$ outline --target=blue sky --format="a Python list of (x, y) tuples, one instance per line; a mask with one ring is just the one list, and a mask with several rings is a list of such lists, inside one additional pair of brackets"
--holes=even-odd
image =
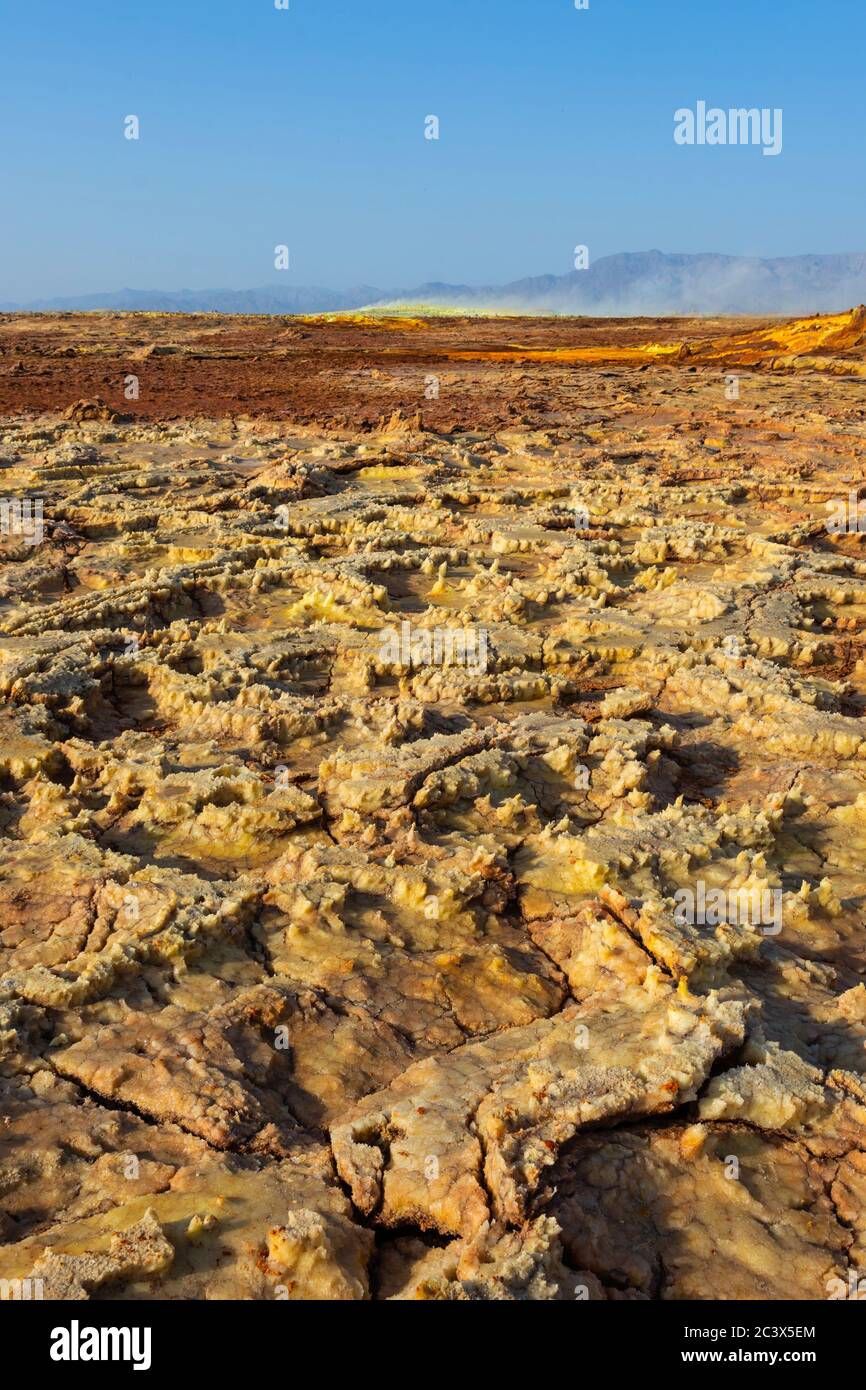
[[(651, 249), (773, 255), (866, 249), (866, 5), (863, 0), (720, 0), (591, 0), (588, 11), (575, 11), (574, 0), (291, 0), (288, 12), (264, 0), (2, 0), (0, 120), (0, 300), (120, 288), (247, 287), (269, 284), (410, 286), (428, 279), (480, 283), (572, 270), (573, 246), (585, 242), (593, 260), (615, 251)], [(673, 112), (702, 99), (715, 106), (782, 107), (784, 152), (768, 159), (756, 148), (678, 147), (673, 140)], [(291, 271), (275, 273), (272, 248), (282, 242), (291, 248)], [(123, 119), (133, 113), (141, 119), (140, 141), (123, 139)], [(435, 113), (442, 124), (439, 141), (424, 140), (424, 118)]]

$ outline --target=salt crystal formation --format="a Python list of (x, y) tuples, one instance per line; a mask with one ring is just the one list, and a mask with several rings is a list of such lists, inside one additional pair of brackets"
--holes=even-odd
[[(95, 396), (0, 424), (0, 492), (5, 500), (0, 597), (0, 1289), (42, 1279), (46, 1297), (190, 1299), (822, 1299), (866, 1273), (866, 549), (858, 514), (865, 441), (863, 311), (832, 322), (693, 337), (666, 350), (565, 346), (566, 328), (525, 327), (537, 355), (467, 346), (456, 328), (355, 328), (368, 377), (322, 350), (320, 370), (363, 390), (379, 428), (220, 417), (210, 405), (181, 419), (132, 418)], [(445, 430), (404, 406), (433, 371), (478, 421)], [(132, 320), (59, 320), (52, 331), (113, 353)], [(191, 357), (196, 323), (153, 326)], [(222, 336), (260, 332), (208, 319), (209, 353)], [(312, 355), (335, 327), (309, 325), (302, 350)], [(529, 405), (498, 419), (489, 389)], [(38, 498), (43, 536), (15, 525)], [(736, 905), (774, 903), (772, 921)]]

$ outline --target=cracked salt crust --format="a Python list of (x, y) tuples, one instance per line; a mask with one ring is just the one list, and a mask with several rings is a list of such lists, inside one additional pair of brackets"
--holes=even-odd
[[(439, 435), (395, 421), (373, 438), (250, 422), (108, 425), (96, 417), (23, 419), (0, 427), (3, 495), (42, 497), (48, 537), (35, 549), (5, 536), (0, 592), (0, 1279), (41, 1278), (57, 1298), (447, 1299), (826, 1298), (828, 1280), (866, 1271), (866, 888), (866, 550), (823, 524), (863, 445), (863, 415), (829, 358), (827, 372), (774, 379), (720, 423), (719, 382), (655, 365), (638, 376), (624, 363), (620, 396), (592, 363), (582, 366), (597, 395), (545, 432), (518, 426)], [(485, 629), (487, 670), (456, 663), (409, 669), (382, 657), (381, 632), (402, 624)], [(678, 889), (778, 891), (779, 932), (749, 921), (685, 922), (673, 910)]]

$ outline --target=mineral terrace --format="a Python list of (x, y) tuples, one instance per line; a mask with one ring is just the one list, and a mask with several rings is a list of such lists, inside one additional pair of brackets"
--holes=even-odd
[(116, 1299), (829, 1299), (866, 1285), (866, 498), (866, 310), (794, 323), (309, 320), (50, 315), (0, 320), (0, 1284), (4, 1296)]

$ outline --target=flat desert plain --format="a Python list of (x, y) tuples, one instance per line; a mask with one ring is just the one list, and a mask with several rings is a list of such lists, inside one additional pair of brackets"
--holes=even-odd
[(67, 1299), (811, 1299), (846, 1298), (866, 1280), (866, 493), (866, 309), (801, 320), (306, 319), (53, 314), (0, 318), (0, 1290)]

